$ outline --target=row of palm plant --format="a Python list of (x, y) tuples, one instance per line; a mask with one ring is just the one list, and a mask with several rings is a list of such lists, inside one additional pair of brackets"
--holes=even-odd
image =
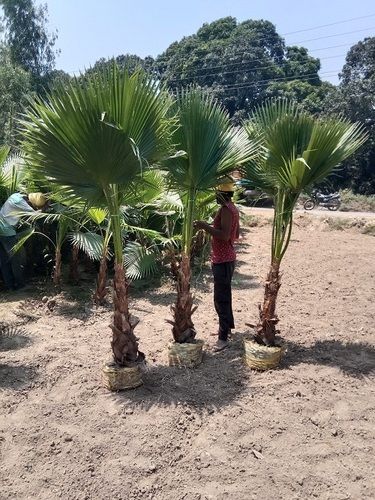
[(193, 224), (199, 199), (217, 185), (235, 169), (242, 168), (257, 185), (274, 196), (276, 209), (272, 237), (272, 258), (258, 330), (258, 339), (267, 345), (273, 345), (277, 318), (275, 313), (277, 293), (280, 286), (280, 263), (290, 242), (293, 208), (300, 192), (313, 182), (319, 181), (363, 142), (363, 136), (358, 128), (342, 120), (317, 121), (286, 102), (269, 103), (257, 111), (245, 128), (233, 128), (228, 115), (219, 104), (201, 90), (193, 89), (182, 92), (175, 100), (142, 72), (121, 72), (114, 66), (110, 71), (90, 76), (84, 84), (74, 79), (66, 86), (55, 89), (46, 101), (38, 100), (33, 103), (24, 123), (24, 151), (32, 170), (47, 183), (57, 185), (64, 196), (79, 200), (87, 206), (105, 210), (108, 215), (106, 243), (102, 247), (102, 265), (106, 266), (109, 238), (112, 238), (114, 258), (114, 304), (112, 348), (114, 359), (118, 366), (131, 367), (143, 360), (134, 331), (136, 321), (131, 317), (128, 300), (128, 281), (125, 268), (124, 245), (130, 233), (140, 238), (135, 225), (127, 223), (129, 199), (139, 199), (139, 187), (145, 180), (145, 173), (155, 166), (167, 171), (168, 188), (179, 197), (182, 217), (181, 253), (175, 266), (177, 279), (177, 298), (173, 307), (173, 337), (177, 343), (193, 344), (196, 334), (192, 318), (195, 308), (191, 288), (191, 263), (193, 236)]
[(114, 251), (114, 310), (112, 350), (117, 365), (130, 366), (144, 357), (139, 351), (128, 307), (128, 283), (124, 269), (123, 227), (121, 223), (121, 209), (130, 193), (136, 192), (136, 186), (145, 170), (158, 161), (169, 173), (170, 186), (180, 195), (183, 209), (182, 245), (173, 333), (177, 342), (188, 342), (194, 339), (195, 333), (191, 320), (193, 309), (190, 291), (190, 261), (193, 236), (193, 223), (197, 198), (203, 192), (213, 187), (237, 165), (243, 164), (255, 154), (255, 146), (242, 129), (235, 129), (231, 126), (229, 116), (216, 102), (199, 90), (182, 93), (173, 105), (170, 97), (140, 71), (130, 76), (114, 67), (109, 73), (92, 76), (85, 85), (73, 80), (68, 87), (56, 89), (46, 102), (39, 100), (34, 103), (24, 123), (25, 142), (24, 147), (28, 162), (36, 173), (50, 183), (56, 183), (67, 196), (79, 198), (90, 206), (105, 207), (108, 212)]

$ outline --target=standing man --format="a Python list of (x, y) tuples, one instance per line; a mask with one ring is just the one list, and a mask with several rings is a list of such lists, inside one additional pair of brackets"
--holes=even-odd
[(24, 272), (22, 262), (22, 258), (19, 252), (13, 254), (12, 250), (18, 240), (16, 230), (22, 216), (29, 214), (33, 214), (40, 209), (43, 209), (47, 204), (47, 200), (42, 193), (31, 193), (27, 196), (19, 193), (14, 193), (5, 202), (0, 211), (0, 270), (6, 287), (11, 290), (15, 290), (24, 286)]
[(234, 328), (234, 321), (232, 307), (232, 301), (231, 282), (235, 266), (236, 254), (234, 247), (234, 242), (239, 236), (239, 213), (232, 201), (232, 197), (234, 193), (234, 184), (230, 182), (222, 185), (218, 186), (216, 199), (217, 203), (221, 206), (216, 215), (212, 225), (202, 221), (195, 221), (195, 228), (204, 230), (212, 236), (211, 245), (212, 249), (211, 253), (212, 269), (214, 280), (214, 304), (219, 320), (218, 340), (214, 348), (215, 353), (224, 349), (228, 346), (228, 336), (232, 328)]

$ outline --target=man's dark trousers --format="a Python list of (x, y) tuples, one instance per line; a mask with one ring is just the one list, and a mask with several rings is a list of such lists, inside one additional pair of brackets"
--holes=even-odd
[(22, 249), (13, 254), (13, 247), (17, 244), (18, 240), (17, 236), (0, 236), (0, 270), (5, 284), (7, 288), (12, 289), (24, 284), (24, 268), (23, 264), (24, 260)]
[(226, 341), (231, 329), (234, 328), (234, 321), (232, 307), (232, 301), (231, 282), (235, 266), (235, 261), (232, 262), (228, 262), (216, 264), (212, 264), (212, 268), (214, 280), (214, 305), (219, 318), (219, 339)]

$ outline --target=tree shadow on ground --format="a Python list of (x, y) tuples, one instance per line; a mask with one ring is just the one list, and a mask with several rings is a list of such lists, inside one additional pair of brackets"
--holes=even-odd
[(199, 412), (214, 410), (230, 405), (245, 391), (249, 389), (247, 382), (249, 376), (249, 372), (244, 365), (242, 358), (242, 346), (239, 341), (235, 340), (229, 349), (215, 354), (206, 352), (202, 364), (194, 369), (171, 367), (160, 365), (150, 365), (144, 370), (143, 377), (144, 385), (135, 391), (119, 393), (114, 396), (119, 404), (127, 405), (130, 403), (147, 410), (154, 406), (171, 406), (182, 404), (189, 406)]
[(56, 301), (56, 306), (52, 310), (53, 314), (64, 317), (68, 319), (72, 319), (74, 318), (82, 320), (87, 320), (90, 316), (94, 310), (91, 304), (85, 304), (85, 302), (75, 301), (67, 301), (63, 299), (57, 298)]
[(0, 333), (0, 352), (15, 350), (21, 349), (21, 348), (25, 347), (31, 343), (31, 339), (24, 334), (20, 334), (4, 335)]
[(22, 365), (16, 365), (0, 364), (0, 389), (12, 389), (17, 390), (28, 386), (33, 379), (37, 376), (37, 372), (36, 368), (32, 366)]
[(340, 368), (344, 373), (354, 377), (361, 377), (375, 372), (375, 347), (365, 343), (347, 343), (337, 340), (325, 340), (318, 341), (310, 347), (306, 347), (290, 341), (286, 341), (287, 353), (282, 362), (281, 368), (286, 368), (299, 363), (308, 363), (336, 367)]
[(196, 269), (192, 277), (191, 281), (193, 294), (195, 289), (200, 292), (209, 292), (211, 283), (213, 283), (213, 279), (211, 267), (211, 264), (207, 263), (200, 268), (201, 269)]
[(173, 290), (161, 291), (160, 289), (158, 292), (152, 291), (148, 291), (141, 293), (136, 294), (132, 293), (130, 299), (132, 301), (136, 299), (146, 299), (148, 303), (152, 305), (156, 305), (167, 306), (175, 302), (176, 298), (176, 292)]
[(244, 274), (237, 271), (235, 271), (233, 276), (232, 283), (232, 288), (234, 289), (238, 289), (242, 290), (259, 288), (262, 286), (259, 282), (258, 279), (250, 275)]

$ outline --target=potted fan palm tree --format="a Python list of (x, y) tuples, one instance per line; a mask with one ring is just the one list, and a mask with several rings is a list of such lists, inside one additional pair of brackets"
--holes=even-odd
[(182, 230), (181, 253), (173, 264), (176, 276), (177, 295), (176, 302), (172, 307), (173, 319), (169, 321), (172, 325), (173, 342), (169, 346), (169, 365), (195, 366), (201, 362), (203, 341), (196, 339), (196, 331), (191, 317), (198, 306), (193, 305), (193, 297), (191, 291), (191, 255), (194, 229), (193, 224), (196, 214), (198, 196), (218, 185), (220, 181), (237, 167), (249, 161), (255, 154), (257, 149), (255, 141), (251, 141), (243, 129), (233, 127), (228, 114), (220, 104), (202, 90), (192, 88), (181, 92), (177, 97), (176, 114), (180, 124), (173, 134), (173, 142), (179, 150), (186, 153), (175, 158), (170, 158), (163, 164), (168, 170), (170, 187), (178, 193), (182, 202), (183, 224)]
[(32, 168), (50, 182), (58, 184), (67, 196), (73, 196), (86, 202), (88, 206), (105, 208), (110, 216), (114, 256), (114, 311), (112, 325), (112, 340), (113, 362), (104, 366), (104, 376), (107, 387), (113, 391), (141, 385), (139, 365), (144, 359), (144, 354), (138, 350), (138, 341), (134, 333), (136, 322), (129, 313), (128, 296), (128, 286), (124, 266), (123, 237), (120, 219), (120, 209), (124, 195), (133, 188), (144, 168), (163, 157), (169, 149), (169, 139), (171, 131), (171, 122), (169, 115), (170, 99), (157, 84), (141, 71), (130, 74), (126, 71), (121, 71), (114, 65), (111, 69), (99, 74), (90, 75), (83, 83), (77, 79), (54, 90), (46, 100), (37, 99), (31, 106), (23, 123), (25, 140), (23, 145), (27, 159)]
[(316, 118), (303, 111), (297, 104), (283, 100), (270, 100), (256, 109), (245, 128), (250, 138), (259, 140), (264, 153), (246, 166), (245, 175), (255, 186), (271, 196), (274, 202), (274, 215), (273, 219), (270, 269), (266, 278), (263, 304), (259, 306), (259, 319), (254, 340), (245, 341), (247, 363), (252, 367), (260, 369), (267, 369), (278, 365), (283, 349), (275, 345), (276, 326), (279, 320), (276, 313), (277, 296), (281, 285), (280, 265), (289, 245), (293, 224), (293, 210), (300, 194), (314, 184), (323, 180), (345, 159), (355, 152), (366, 141), (366, 136), (361, 126), (353, 124), (342, 118)]

